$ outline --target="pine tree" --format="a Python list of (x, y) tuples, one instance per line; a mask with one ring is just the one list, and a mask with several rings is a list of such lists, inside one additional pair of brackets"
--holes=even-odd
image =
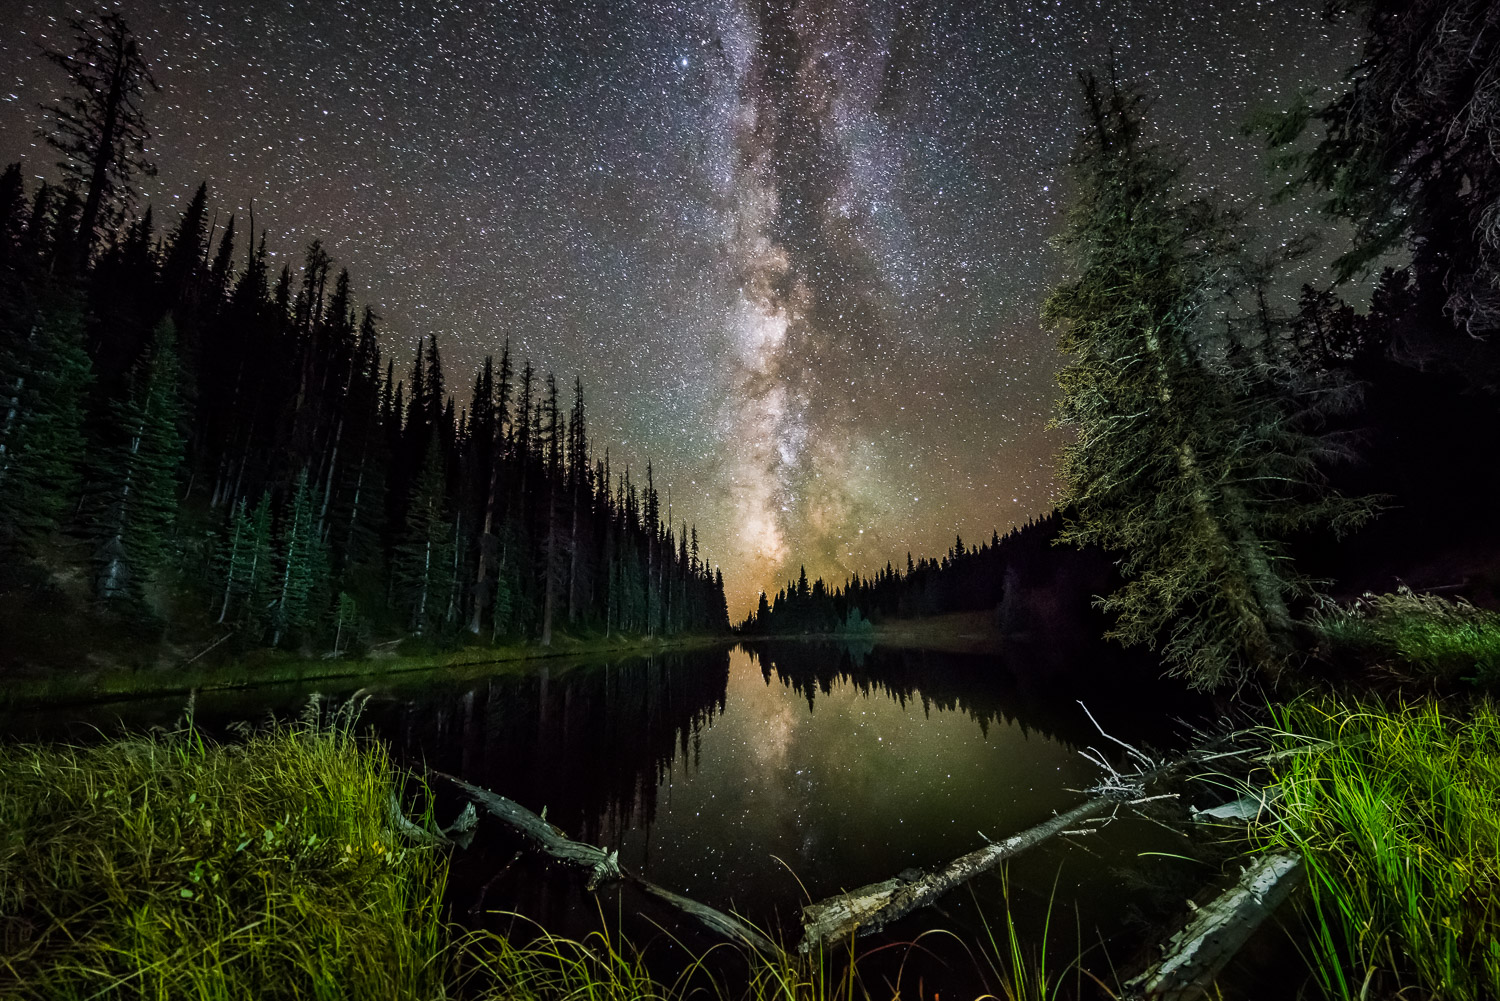
[(240, 622), (248, 611), (250, 621), (258, 625), (265, 606), (266, 595), (273, 568), (270, 503), (264, 494), (255, 509), (250, 509), (246, 500), (242, 498), (231, 513), (226, 539), (216, 556), (214, 578), (218, 592), (217, 601), (220, 610), (217, 623)]
[(353, 596), (346, 592), (340, 592), (335, 611), (335, 630), (333, 656), (340, 657), (344, 653), (346, 637), (353, 634), (358, 627), (359, 621), (358, 605)]
[(405, 530), (395, 548), (392, 571), (395, 605), (403, 612), (409, 629), (418, 636), (431, 634), (442, 621), (448, 605), (452, 558), (451, 527), (446, 511), (443, 453), (434, 433), (408, 509)]
[(304, 630), (316, 624), (326, 607), (328, 569), (326, 549), (317, 530), (315, 504), (305, 467), (299, 474), (289, 509), (283, 516), (279, 542), (280, 574), (272, 617), (272, 646), (279, 646), (283, 637), (293, 630)]
[(273, 616), (272, 602), (273, 588), (277, 582), (273, 528), (273, 513), (270, 493), (266, 490), (249, 514), (249, 564), (246, 570), (244, 598), (244, 619), (257, 635), (263, 635), (271, 623)]
[(491, 609), (492, 621), (491, 637), (492, 641), (513, 632), (514, 597), (516, 586), (516, 576), (513, 564), (513, 556), (502, 540), (502, 549), (497, 561), (494, 595)]
[(0, 268), (7, 267), (19, 259), (24, 236), (26, 212), (24, 184), (21, 171), (21, 165), (17, 162), (8, 165), (0, 176)]
[(73, 269), (83, 270), (100, 230), (109, 228), (129, 209), (134, 197), (133, 183), (136, 175), (153, 176), (156, 168), (143, 156), (149, 132), (140, 105), (146, 91), (158, 88), (126, 22), (117, 13), (100, 13), (95, 24), (76, 17), (68, 22), (74, 33), (75, 48), (71, 52), (45, 51), (46, 58), (63, 69), (75, 91), (46, 110), (55, 122), (52, 131), (44, 133), (46, 142), (62, 155), (61, 169), (85, 191), (71, 255)]
[(1293, 621), (1287, 598), (1304, 590), (1279, 541), (1295, 528), (1356, 522), (1369, 508), (1328, 495), (1311, 463), (1317, 444), (1249, 364), (1234, 364), (1208, 347), (1205, 314), (1225, 296), (1233, 253), (1223, 217), (1209, 207), (1175, 197), (1177, 168), (1141, 139), (1141, 95), (1129, 88), (1083, 76), (1087, 127), (1072, 161), (1078, 181), (1077, 201), (1070, 214), (1066, 240), (1076, 255), (1078, 277), (1056, 287), (1044, 305), (1044, 320), (1061, 331), (1060, 347), (1071, 359), (1058, 378), (1063, 388), (1056, 424), (1077, 430), (1077, 439), (1064, 450), (1062, 468), (1068, 521), (1062, 539), (1119, 551), (1126, 584), (1102, 603), (1116, 619), (1110, 635), (1128, 644), (1160, 645), (1167, 667), (1201, 688), (1239, 681), (1253, 671), (1277, 672), (1292, 648)]
[(207, 189), (205, 181), (195, 192), (170, 242), (161, 270), (161, 280), (166, 301), (173, 305), (195, 300), (202, 272), (204, 253), (207, 240)]
[[(1412, 333), (1460, 374), (1493, 387), (1500, 359), (1492, 334), (1500, 330), (1500, 159), (1496, 154), (1499, 125), (1500, 6), (1486, 0), (1369, 0), (1329, 4), (1330, 15), (1362, 13), (1366, 37), (1361, 59), (1334, 97), (1318, 109), (1309, 106), (1305, 92), (1288, 114), (1259, 116), (1257, 127), (1272, 148), (1281, 148), (1273, 162), (1291, 170), (1292, 188), (1309, 188), (1325, 196), (1323, 210), (1352, 224), (1352, 247), (1333, 263), (1338, 282), (1364, 278), (1376, 263), (1398, 249), (1409, 249), (1425, 316)], [(1294, 144), (1312, 120), (1319, 122), (1321, 137), (1314, 145)]]
[(112, 600), (138, 596), (141, 586), (155, 578), (169, 560), (180, 491), (179, 472), (184, 456), (185, 443), (179, 429), (184, 411), (179, 397), (175, 326), (169, 317), (156, 326), (148, 357), (135, 368), (126, 398), (115, 405), (113, 424), (121, 436), (111, 448), (101, 472), (104, 485), (103, 506), (95, 520), (95, 533), (100, 542), (96, 555), (99, 571), (96, 585), (101, 599)]
[(82, 312), (73, 297), (58, 293), (30, 315), (15, 318), (28, 324), (30, 330), (0, 355), (0, 549), (26, 552), (59, 527), (60, 518), (76, 499), (83, 453), (84, 396), (91, 380), (90, 364), (82, 345)]
[(235, 217), (231, 215), (227, 223), (208, 275), (208, 286), (211, 299), (216, 307), (221, 305), (229, 290), (233, 267), (233, 258), (235, 246)]

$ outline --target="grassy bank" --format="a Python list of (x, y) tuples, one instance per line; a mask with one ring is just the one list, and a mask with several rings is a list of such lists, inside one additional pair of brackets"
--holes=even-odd
[(401, 783), (378, 746), (357, 746), (345, 717), (325, 726), (281, 727), (229, 748), (204, 742), (194, 731), (121, 740), (86, 748), (11, 746), (0, 749), (0, 995), (19, 998), (423, 998), (441, 996), (445, 934), (440, 909), (447, 863), (435, 849), (404, 846), (386, 829), (387, 798)]
[(528, 644), (499, 645), (477, 644), (450, 649), (426, 649), (410, 641), (394, 650), (347, 658), (308, 658), (272, 650), (255, 650), (233, 661), (132, 667), (83, 668), (5, 679), (0, 688), (0, 705), (82, 702), (123, 697), (187, 694), (191, 691), (256, 687), (261, 685), (344, 678), (369, 678), (446, 667), (461, 667), (485, 664), (516, 664), (542, 658), (645, 655), (665, 651), (714, 647), (728, 642), (728, 637), (697, 635), (654, 637), (618, 634), (614, 636), (556, 637), (551, 647)]
[(1430, 700), (1392, 705), (1305, 699), (1275, 710), (1274, 749), (1269, 759), (1274, 785), (1281, 795), (1277, 822), (1262, 833), (1270, 845), (1299, 852), (1308, 871), (1306, 957), (1325, 996), (1338, 999), (1412, 997), (1472, 1000), (1500, 997), (1500, 712), (1489, 699), (1447, 705)]
[(378, 743), (352, 737), (353, 706), (324, 721), (311, 711), (299, 723), (252, 734), (241, 744), (215, 745), (191, 730), (121, 739), (90, 747), (16, 746), (0, 748), (0, 997), (62, 1001), (89, 999), (317, 999), (321, 1001), (441, 1001), (452, 998), (654, 998), (669, 994), (648, 977), (640, 958), (602, 934), (577, 943), (539, 933), (536, 941), (518, 947), (492, 935), (471, 935), (446, 921), (442, 902), (448, 866), (444, 848), (414, 845), (392, 832), (387, 804), (408, 790)]

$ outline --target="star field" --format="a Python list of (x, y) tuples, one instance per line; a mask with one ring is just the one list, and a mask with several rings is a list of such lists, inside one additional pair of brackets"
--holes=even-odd
[[(146, 106), (159, 173), (142, 191), (168, 226), (201, 179), (222, 212), (253, 213), (283, 261), (319, 236), (385, 320), (388, 349), (404, 364), (418, 336), (437, 334), (460, 403), (475, 365), (503, 344), (564, 380), (582, 376), (597, 446), (639, 476), (648, 457), (671, 492), (675, 519), (695, 521), (709, 558), (723, 566), (733, 619), (798, 569), (834, 579), (947, 549), (956, 531), (976, 541), (1051, 507), (1057, 436), (1046, 430), (1058, 358), (1037, 309), (1064, 262), (1049, 244), (1067, 197), (1065, 161), (1077, 127), (1075, 70), (1101, 67), (1112, 45), (1123, 76), (1144, 80), (1158, 100), (1152, 118), (1163, 139), (1192, 158), (1187, 180), (1263, 207), (1272, 185), (1242, 124), (1254, 108), (1282, 105), (1303, 84), (1332, 85), (1358, 54), (1354, 29), (1321, 20), (1322, 0), (966, 3), (731, 0), (489, 4), (393, 0), (122, 4), (163, 88)], [(37, 46), (65, 46), (73, 4), (0, 2), (0, 162), (22, 159), (30, 176), (57, 177), (33, 130), (62, 83)], [(1273, 229), (1302, 225), (1306, 210), (1279, 210)]]

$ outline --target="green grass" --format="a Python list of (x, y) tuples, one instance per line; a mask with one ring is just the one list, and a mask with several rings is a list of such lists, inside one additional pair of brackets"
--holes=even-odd
[(17, 998), (370, 999), (439, 997), (446, 971), (440, 963), (447, 937), (440, 911), (447, 862), (437, 850), (403, 845), (386, 828), (387, 797), (401, 782), (378, 745), (361, 745), (350, 735), (350, 713), (324, 727), (308, 721), (252, 735), (241, 745), (209, 744), (193, 730), (122, 739), (90, 747), (11, 746), (0, 748), (0, 995)]
[(1277, 710), (1270, 767), (1282, 795), (1278, 822), (1263, 831), (1270, 846), (1299, 851), (1308, 869), (1311, 936), (1306, 947), (1323, 994), (1342, 999), (1394, 996), (1475, 999), (1500, 997), (1500, 711), (1486, 699), (1460, 710), (1447, 710), (1433, 701), (1388, 707), (1303, 700)]
[(1368, 595), (1351, 608), (1323, 614), (1315, 622), (1326, 641), (1335, 651), (1403, 673), (1430, 676), (1442, 681), (1466, 680), (1487, 686), (1500, 685), (1500, 613), (1476, 607), (1462, 599), (1452, 600), (1434, 595), (1418, 594), (1404, 587), (1392, 594)]

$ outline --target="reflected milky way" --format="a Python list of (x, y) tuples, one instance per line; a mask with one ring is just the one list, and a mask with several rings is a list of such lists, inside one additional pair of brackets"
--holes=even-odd
[[(734, 618), (798, 569), (834, 579), (947, 549), (955, 533), (981, 538), (1051, 507), (1056, 438), (1045, 430), (1057, 358), (1036, 310), (1060, 263), (1048, 242), (1065, 199), (1063, 163), (1075, 129), (1073, 73), (1116, 48), (1123, 73), (1144, 78), (1161, 98), (1154, 113), (1164, 135), (1194, 157), (1189, 182), (1262, 201), (1267, 186), (1252, 143), (1238, 129), (1252, 108), (1283, 102), (1301, 83), (1331, 83), (1356, 54), (1352, 29), (1321, 20), (1322, 0), (1066, 0), (980, 3), (898, 0), (623, 0), (401, 3), (396, 0), (201, 1), (120, 5), (142, 36), (164, 91), (148, 106), (161, 173), (144, 192), (168, 226), (201, 178), (224, 213), (254, 211), (283, 261), (319, 235), (389, 325), (385, 346), (404, 362), (419, 335), (439, 335), (453, 388), (505, 341), (566, 381), (577, 372), (588, 390), (594, 433), (619, 467), (652, 459), (678, 519), (696, 521), (710, 559), (723, 565)], [(32, 130), (60, 82), (36, 46), (58, 44), (74, 4), (0, 2), (0, 160), (24, 159), (29, 175), (53, 174)]]

